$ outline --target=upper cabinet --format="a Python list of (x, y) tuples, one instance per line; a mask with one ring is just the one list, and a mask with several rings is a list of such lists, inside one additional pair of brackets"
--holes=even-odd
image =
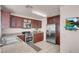
[(16, 26), (16, 17), (12, 16), (10, 18), (10, 26), (11, 28), (15, 28)]
[(38, 21), (38, 28), (41, 28), (42, 26), (42, 21)]
[(32, 20), (32, 28), (41, 28), (42, 26), (42, 22), (38, 20)]
[(16, 28), (23, 28), (23, 18), (17, 17), (16, 18)]
[(5, 29), (10, 27), (10, 12), (5, 11), (1, 10), (1, 19), (2, 25), (2, 29)]
[(47, 19), (47, 24), (59, 24), (60, 22), (59, 18), (60, 20), (60, 16), (58, 14), (57, 16), (49, 17)]
[(14, 16), (11, 15), (10, 20), (10, 27), (13, 28), (23, 28), (23, 18), (18, 17)]
[(25, 18), (23, 18), (16, 16), (11, 15), (10, 20), (10, 27), (13, 28), (23, 28), (27, 29), (36, 28), (41, 28), (42, 26), (42, 22), (38, 20), (29, 19)]
[(47, 24), (55, 24), (55, 17), (48, 17), (47, 20)]

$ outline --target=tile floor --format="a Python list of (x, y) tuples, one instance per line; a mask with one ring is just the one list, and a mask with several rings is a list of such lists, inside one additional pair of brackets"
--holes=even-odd
[(41, 50), (37, 52), (38, 51), (36, 51), (31, 47), (25, 43), (23, 42), (22, 42), (15, 44), (10, 45), (2, 47), (2, 50), (0, 47), (0, 52), (7, 53), (59, 53), (60, 52), (60, 48), (59, 45), (52, 44), (45, 41), (43, 41), (33, 44), (37, 46), (40, 48), (41, 48)]

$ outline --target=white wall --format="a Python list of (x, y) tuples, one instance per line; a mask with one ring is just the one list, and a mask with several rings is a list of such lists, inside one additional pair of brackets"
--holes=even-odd
[(65, 22), (64, 21), (66, 18), (71, 17), (79, 17), (79, 6), (61, 6), (60, 11), (61, 18), (60, 16), (61, 20), (60, 18), (60, 41), (61, 43), (60, 48), (60, 52), (79, 52), (79, 30), (77, 31), (69, 31), (64, 29)]
[(44, 34), (44, 41), (46, 41), (46, 28), (47, 22), (47, 18), (43, 18), (42, 21), (42, 30)]

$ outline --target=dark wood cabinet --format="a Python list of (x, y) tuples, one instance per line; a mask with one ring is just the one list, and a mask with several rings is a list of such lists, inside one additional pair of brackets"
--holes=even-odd
[(38, 28), (41, 28), (42, 26), (42, 22), (40, 21), (38, 21)]
[(19, 35), (18, 37), (23, 41), (25, 42), (25, 35)]
[(16, 16), (12, 16), (11, 14), (10, 21), (10, 27), (13, 28), (23, 28), (23, 18), (18, 17)]
[(35, 33), (34, 36), (34, 43), (38, 42), (43, 41), (43, 33)]
[(58, 15), (59, 16), (48, 17), (47, 20), (47, 24), (55, 24), (56, 26), (56, 44), (59, 44), (60, 46), (60, 16)]
[(16, 17), (16, 28), (23, 28), (23, 19), (19, 17)]
[(35, 23), (36, 25), (36, 21), (32, 19), (32, 28), (35, 28), (36, 27)]
[(56, 44), (59, 44), (60, 46), (60, 16), (56, 16), (55, 20), (56, 18), (56, 23), (55, 21), (56, 25)]
[(55, 17), (48, 17), (47, 20), (47, 24), (55, 24), (56, 20), (55, 21)]
[(1, 10), (1, 20), (2, 24), (1, 22), (2, 29), (6, 29), (10, 27), (10, 12)]
[(16, 26), (16, 17), (12, 16), (10, 18), (10, 26), (11, 28), (15, 28)]
[(16, 16), (11, 15), (10, 20), (10, 27), (13, 28), (23, 28), (24, 26), (23, 22), (24, 23), (25, 23), (24, 20), (27, 20), (26, 24), (27, 23), (29, 23), (30, 22), (32, 26), (32, 28), (41, 28), (42, 26), (42, 22), (38, 20), (30, 19), (28, 19)]
[(42, 26), (42, 22), (38, 20), (32, 20), (32, 28), (41, 28)]

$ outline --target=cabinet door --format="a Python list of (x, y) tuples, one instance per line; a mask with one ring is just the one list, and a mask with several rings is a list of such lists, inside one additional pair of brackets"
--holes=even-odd
[(36, 20), (36, 24), (35, 22), (36, 26), (35, 28), (39, 28), (39, 21)]
[(57, 33), (56, 38), (56, 44), (59, 44), (60, 46), (60, 17), (58, 15), (56, 18), (55, 16), (56, 24), (56, 35)]
[(22, 28), (23, 26), (23, 19), (22, 18), (16, 17), (16, 28)]
[(32, 20), (32, 28), (41, 28), (42, 23), (41, 22), (41, 21), (36, 20)]
[(1, 22), (2, 26), (2, 29), (5, 29), (10, 27), (10, 13), (5, 11), (1, 11), (1, 17), (2, 21), (1, 19), (2, 24)]
[(55, 24), (55, 17), (51, 17), (47, 19), (47, 24)]
[(38, 42), (43, 41), (43, 33), (38, 33), (34, 34), (34, 43)]
[(32, 28), (36, 28), (37, 27), (36, 22), (37, 24), (36, 20), (32, 20)]
[(42, 26), (42, 22), (40, 21), (38, 21), (38, 28), (41, 28)]
[(12, 16), (11, 15), (10, 22), (10, 26), (11, 28), (15, 28), (16, 26), (16, 17)]
[(49, 19), (47, 19), (47, 24), (51, 24), (51, 20)]
[(10, 18), (11, 22), (10, 20), (10, 26), (13, 28), (22, 28), (23, 26), (23, 19), (19, 17), (15, 16), (11, 16), (11, 20)]

